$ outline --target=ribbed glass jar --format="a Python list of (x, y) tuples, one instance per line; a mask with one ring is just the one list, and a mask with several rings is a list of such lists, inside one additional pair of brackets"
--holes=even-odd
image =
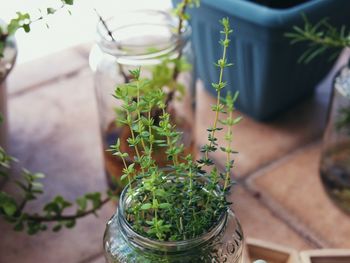
[(320, 168), (320, 173), (322, 181), (326, 191), (335, 203), (345, 211), (350, 213), (350, 67), (346, 65), (335, 78), (327, 125), (324, 137)]
[(217, 224), (209, 231), (201, 236), (196, 238), (183, 241), (173, 242), (163, 242), (150, 239), (142, 236), (135, 232), (127, 221), (124, 212), (130, 200), (126, 197), (127, 187), (121, 195), (117, 212), (107, 224), (104, 239), (104, 247), (106, 259), (108, 263), (197, 263), (243, 263), (243, 252), (244, 242), (243, 233), (239, 222), (234, 213), (230, 209), (223, 213)]
[[(118, 14), (111, 18), (99, 22), (97, 29), (97, 43), (92, 50), (90, 56), (90, 64), (94, 74), (94, 79), (102, 139), (106, 175), (111, 187), (121, 189), (125, 186), (120, 182), (123, 166), (122, 160), (106, 150), (120, 138), (122, 152), (127, 152), (132, 160), (134, 153), (129, 147), (126, 140), (130, 136), (128, 127), (118, 124), (118, 114), (117, 110), (120, 104), (112, 95), (116, 86), (129, 82), (131, 77), (129, 71), (141, 67), (141, 78), (150, 78), (154, 80), (154, 87), (164, 90), (167, 95), (168, 112), (170, 112), (177, 129), (183, 133), (182, 142), (185, 146), (185, 154), (193, 153), (194, 149), (193, 129), (194, 121), (194, 74), (193, 55), (190, 40), (191, 28), (185, 23), (180, 33), (178, 31), (178, 21), (172, 16), (165, 12), (149, 10), (143, 10)], [(167, 159), (165, 153), (161, 150), (155, 150), (153, 157), (161, 165), (167, 166)], [(180, 56), (183, 63), (179, 72), (174, 73), (175, 62)], [(160, 121), (156, 112), (152, 112), (154, 121)], [(175, 81), (169, 83), (169, 77)]]

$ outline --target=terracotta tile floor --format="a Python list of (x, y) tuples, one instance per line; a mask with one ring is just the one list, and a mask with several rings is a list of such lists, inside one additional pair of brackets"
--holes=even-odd
[[(322, 247), (350, 247), (350, 217), (343, 214), (328, 200), (320, 184), (317, 169), (320, 147), (320, 143), (328, 100), (331, 75), (320, 87), (315, 96), (273, 121), (265, 123), (258, 123), (245, 116), (243, 123), (235, 128), (235, 147), (240, 153), (236, 161), (237, 165), (235, 172), (238, 184), (232, 197), (235, 209), (242, 223), (246, 236), (266, 240), (299, 249)], [(102, 190), (106, 188), (103, 171), (98, 124), (91, 72), (88, 68), (87, 46), (82, 46), (33, 62), (16, 67), (9, 81), (10, 140), (12, 154), (18, 157), (21, 164), (35, 171), (42, 171), (48, 175), (44, 181), (47, 192), (31, 209), (38, 209), (43, 201), (59, 193), (73, 199), (86, 191)], [(102, 237), (105, 223), (115, 210), (115, 204), (108, 204), (100, 213), (98, 219), (92, 216), (82, 219), (73, 230), (64, 230), (58, 233), (44, 233), (30, 238), (26, 234), (13, 232), (6, 223), (0, 220), (0, 263), (14, 262), (29, 263), (39, 262), (98, 263), (104, 262), (102, 252)], [(208, 106), (213, 100), (205, 91), (199, 81), (197, 93), (197, 140), (202, 143), (206, 138), (205, 130), (210, 113)], [(10, 186), (6, 185), (8, 191), (12, 190)], [(221, 156), (215, 156), (219, 161)]]

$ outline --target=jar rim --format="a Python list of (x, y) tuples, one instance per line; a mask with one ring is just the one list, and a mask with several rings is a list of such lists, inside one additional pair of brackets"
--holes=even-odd
[(165, 251), (169, 252), (174, 251), (178, 252), (185, 251), (198, 247), (213, 240), (217, 236), (223, 231), (225, 226), (227, 222), (228, 214), (231, 210), (229, 209), (223, 211), (215, 225), (212, 226), (208, 232), (204, 233), (199, 236), (187, 240), (173, 241), (160, 241), (153, 239), (151, 239), (141, 235), (135, 231), (125, 217), (125, 212), (124, 207), (128, 200), (127, 194), (129, 187), (129, 183), (123, 190), (120, 196), (117, 214), (117, 219), (121, 227), (122, 233), (127, 236), (127, 240), (131, 241), (135, 245), (139, 247), (151, 249), (155, 249), (161, 251)]
[[(114, 16), (102, 21), (101, 18), (97, 24), (97, 44), (102, 51), (113, 56), (120, 57), (126, 57), (132, 59), (148, 59), (161, 57), (180, 50), (189, 39), (191, 32), (191, 28), (187, 22), (183, 24), (181, 35), (176, 32), (178, 24), (178, 19), (172, 16), (167, 12), (159, 10), (145, 9), (141, 9), (114, 14)], [(146, 32), (152, 32), (154, 39), (147, 37)], [(132, 40), (139, 37), (136, 41), (139, 44), (132, 43)], [(143, 33), (138, 37), (138, 30)], [(109, 31), (107, 31), (106, 26), (108, 27)], [(163, 36), (160, 35), (162, 32)]]

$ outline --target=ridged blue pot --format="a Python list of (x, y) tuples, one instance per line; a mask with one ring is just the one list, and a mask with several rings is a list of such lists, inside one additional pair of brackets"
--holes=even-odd
[(332, 66), (327, 56), (319, 58), (306, 65), (297, 63), (298, 59), (305, 49), (303, 45), (290, 45), (290, 40), (284, 37), (284, 33), (292, 30), (293, 25), (303, 25), (301, 14), (305, 13), (311, 22), (317, 22), (325, 17), (329, 17), (331, 23), (336, 26), (349, 23), (350, 11), (350, 1), (344, 0), (311, 0), (292, 7), (281, 9), (270, 8), (247, 0), (202, 0), (199, 8), (189, 9), (193, 31), (193, 41), (199, 78), (203, 80), (206, 88), (214, 93), (210, 83), (218, 81), (218, 71), (213, 65), (222, 52), (218, 43), (220, 27), (218, 21), (224, 17), (229, 17), (234, 30), (229, 56), (229, 60), (234, 62), (235, 66), (227, 70), (226, 78), (231, 90), (240, 92), (237, 108), (241, 111), (258, 120), (270, 119), (306, 98), (312, 94), (317, 84), (325, 76)]

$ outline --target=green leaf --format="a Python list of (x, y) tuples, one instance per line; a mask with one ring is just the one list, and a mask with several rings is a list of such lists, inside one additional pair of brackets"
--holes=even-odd
[(75, 0), (62, 0), (65, 4), (69, 5), (73, 5), (74, 1)]
[(75, 226), (76, 222), (76, 220), (72, 219), (73, 220), (69, 220), (65, 222), (66, 229), (67, 228), (73, 228)]
[(62, 226), (61, 224), (56, 224), (58, 225), (55, 225), (52, 229), (53, 232), (57, 232), (61, 230)]
[(93, 193), (89, 193), (85, 195), (86, 198), (92, 201), (93, 207), (93, 209), (96, 209), (100, 207), (101, 203), (101, 193), (97, 192)]
[(80, 211), (85, 211), (87, 207), (87, 201), (85, 197), (83, 196), (84, 197), (80, 197), (76, 199), (76, 202), (78, 206)]
[(30, 32), (30, 25), (29, 24), (25, 24), (24, 23), (23, 28), (26, 33)]
[(152, 204), (150, 203), (146, 203), (142, 205), (140, 209), (143, 210), (148, 210), (152, 208)]
[(7, 216), (13, 216), (17, 210), (17, 204), (14, 198), (3, 192), (0, 192), (0, 207), (4, 212)]
[(54, 14), (57, 10), (54, 8), (47, 8), (46, 12), (47, 10), (47, 14)]
[(169, 203), (161, 203), (160, 205), (159, 203), (159, 208), (162, 209), (169, 209), (173, 206)]

